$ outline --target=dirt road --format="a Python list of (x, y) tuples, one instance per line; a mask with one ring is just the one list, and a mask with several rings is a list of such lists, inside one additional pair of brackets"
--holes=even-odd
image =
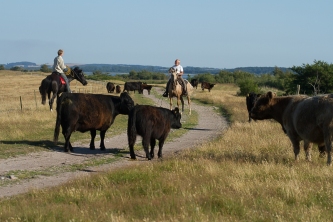
[[(114, 156), (117, 150), (128, 149), (127, 135), (124, 133), (114, 137), (105, 139), (106, 151), (101, 151), (97, 149), (93, 151), (89, 149), (89, 141), (86, 144), (77, 142), (72, 144), (75, 148), (75, 153), (64, 153), (62, 149), (50, 151), (45, 151), (41, 152), (4, 160), (0, 160), (0, 175), (6, 175), (7, 172), (15, 170), (22, 171), (36, 171), (48, 168), (51, 172), (53, 168), (73, 165), (82, 163), (88, 159), (96, 159), (106, 157)], [(163, 157), (169, 157), (184, 149), (194, 148), (221, 135), (224, 130), (228, 127), (227, 121), (214, 111), (215, 107), (198, 105), (192, 103), (192, 109), (198, 113), (199, 119), (198, 125), (179, 138), (165, 144), (163, 148)], [(127, 155), (112, 163), (106, 164), (96, 167), (90, 167), (83, 170), (72, 172), (65, 172), (50, 176), (36, 176), (36, 178), (27, 180), (18, 180), (14, 183), (0, 187), (0, 197), (7, 197), (26, 192), (33, 189), (39, 189), (52, 186), (56, 186), (63, 183), (78, 177), (108, 170), (112, 170), (131, 165), (140, 164), (144, 164), (148, 162), (146, 159), (143, 151), (135, 152), (138, 156), (138, 161), (131, 161)], [(154, 100), (157, 106), (169, 108), (168, 100), (162, 97), (157, 98), (152, 95), (143, 94)], [(96, 137), (96, 147), (99, 147), (99, 142)], [(185, 112), (187, 112), (189, 107), (185, 106)], [(141, 142), (139, 136), (137, 142)], [(11, 180), (15, 180), (14, 176)]]

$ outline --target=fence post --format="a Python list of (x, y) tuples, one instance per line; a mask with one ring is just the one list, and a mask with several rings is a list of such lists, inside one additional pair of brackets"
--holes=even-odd
[(37, 104), (36, 93), (34, 89), (35, 102), (36, 106), (36, 111), (37, 109)]
[(22, 99), (20, 95), (20, 100), (21, 112), (23, 108), (22, 105)]

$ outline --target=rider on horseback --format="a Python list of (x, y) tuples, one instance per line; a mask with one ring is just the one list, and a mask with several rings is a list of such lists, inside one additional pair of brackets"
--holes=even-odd
[(53, 71), (53, 72), (57, 72), (65, 81), (66, 82), (67, 92), (71, 93), (72, 92), (70, 88), (69, 82), (64, 72), (65, 69), (69, 69), (68, 67), (64, 65), (64, 61), (62, 57), (62, 56), (64, 52), (62, 49), (59, 49), (58, 52), (58, 56), (54, 58)]
[[(180, 80), (183, 90), (183, 95), (186, 96), (187, 96), (187, 91), (186, 82), (185, 84), (183, 77), (182, 79), (183, 72), (183, 68), (180, 64), (180, 60), (178, 59), (176, 59), (175, 61), (175, 65), (171, 68), (174, 68), (176, 70), (178, 79), (181, 80), (181, 82)], [(168, 97), (168, 90), (171, 80), (171, 74), (170, 77), (168, 81), (166, 86), (166, 90), (163, 94), (163, 97)]]

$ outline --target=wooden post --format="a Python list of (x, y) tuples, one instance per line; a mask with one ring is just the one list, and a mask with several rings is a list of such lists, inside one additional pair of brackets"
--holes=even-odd
[(20, 95), (20, 100), (21, 112), (23, 108), (22, 103), (22, 99)]
[(35, 98), (36, 110), (37, 108), (37, 104), (36, 93), (34, 89), (34, 94)]
[(297, 90), (296, 94), (299, 95), (300, 89), (300, 85), (297, 85)]

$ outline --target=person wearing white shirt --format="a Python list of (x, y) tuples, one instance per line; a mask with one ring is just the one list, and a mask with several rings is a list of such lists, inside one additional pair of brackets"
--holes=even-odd
[(53, 71), (56, 72), (61, 75), (64, 79), (66, 83), (67, 92), (71, 93), (71, 91), (70, 87), (69, 82), (63, 70), (67, 68), (64, 63), (64, 61), (62, 57), (64, 52), (62, 49), (59, 49), (58, 52), (58, 56), (54, 58)]
[[(175, 69), (177, 73), (177, 77), (181, 80), (183, 87), (184, 90), (183, 95), (187, 96), (187, 91), (186, 84), (183, 79), (182, 76), (184, 73), (183, 68), (180, 64), (180, 60), (178, 59), (175, 60), (175, 65), (171, 68), (174, 68)], [(163, 97), (168, 97), (168, 90), (170, 82), (171, 76), (170, 74), (170, 77), (168, 81), (166, 86), (166, 90), (163, 94)]]

